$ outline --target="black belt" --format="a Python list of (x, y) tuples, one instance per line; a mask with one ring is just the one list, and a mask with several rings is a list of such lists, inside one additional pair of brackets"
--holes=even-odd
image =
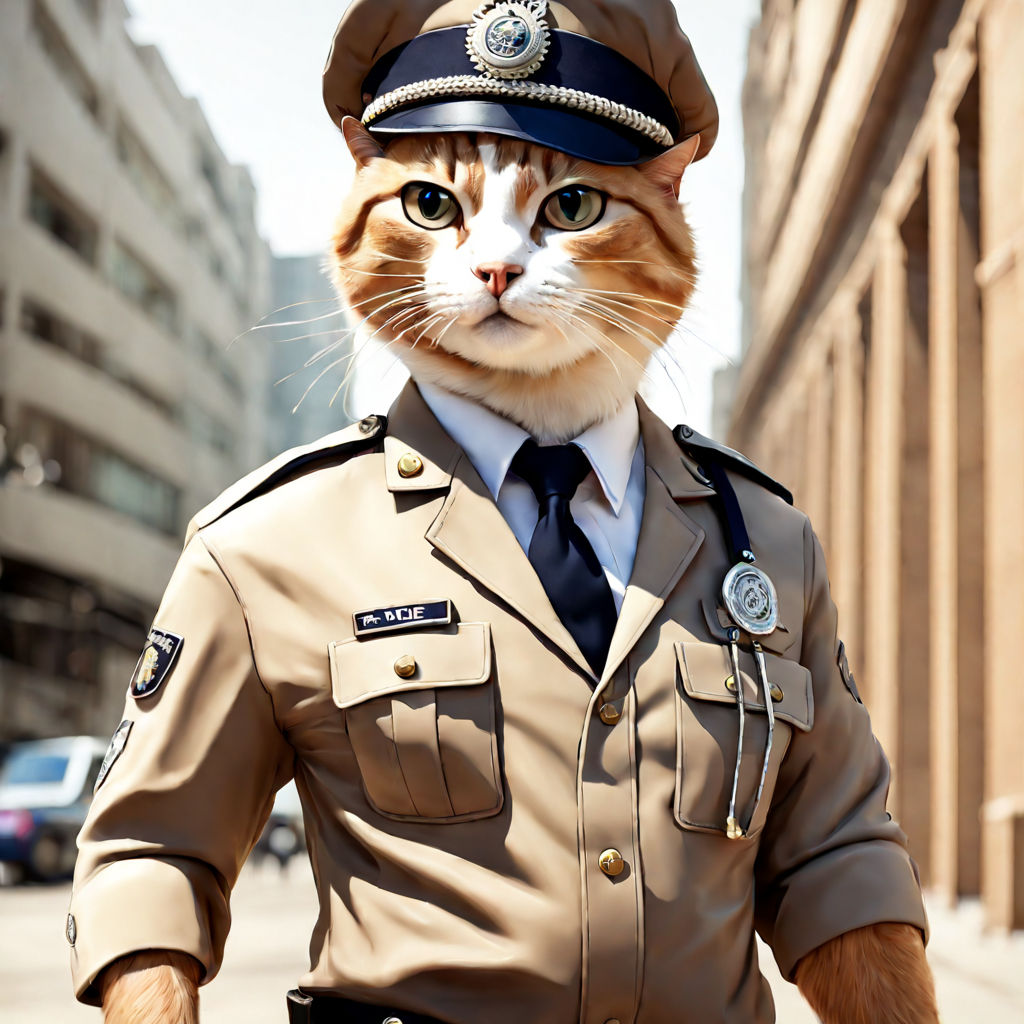
[(325, 996), (311, 996), (298, 990), (287, 992), (287, 1004), (290, 1024), (444, 1024), (438, 1019), (399, 1009), (371, 1005), (339, 997)]

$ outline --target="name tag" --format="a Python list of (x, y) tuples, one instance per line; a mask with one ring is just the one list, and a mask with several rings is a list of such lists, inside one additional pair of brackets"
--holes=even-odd
[(437, 626), (450, 624), (452, 620), (451, 600), (437, 601), (402, 605), (358, 611), (353, 616), (355, 636)]

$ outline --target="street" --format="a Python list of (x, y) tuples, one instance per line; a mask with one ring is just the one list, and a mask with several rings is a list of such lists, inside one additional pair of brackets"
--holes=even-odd
[[(308, 866), (296, 857), (285, 874), (279, 873), (274, 862), (249, 865), (243, 873), (232, 900), (233, 925), (220, 975), (202, 991), (202, 1024), (285, 1024), (284, 993), (306, 969), (306, 949), (317, 911)], [(0, 888), (0, 1020), (5, 1024), (99, 1024), (99, 1012), (76, 1004), (71, 993), (64, 925), (70, 885)], [(978, 907), (968, 905), (954, 913), (931, 904), (932, 933), (929, 954), (937, 980), (943, 1024), (1017, 1024), (1024, 1019), (1024, 934), (1010, 937), (983, 934)], [(781, 980), (766, 949), (761, 948), (762, 971), (773, 981), (779, 1024), (813, 1024), (816, 1020), (794, 987)]]

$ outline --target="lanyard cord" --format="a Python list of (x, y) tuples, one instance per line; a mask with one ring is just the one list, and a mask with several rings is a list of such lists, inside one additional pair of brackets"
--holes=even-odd
[(707, 459), (705, 463), (707, 475), (713, 486), (718, 500), (716, 502), (724, 530), (727, 547), (734, 563), (754, 561), (749, 538), (740, 506), (733, 485), (721, 464), (717, 460)]

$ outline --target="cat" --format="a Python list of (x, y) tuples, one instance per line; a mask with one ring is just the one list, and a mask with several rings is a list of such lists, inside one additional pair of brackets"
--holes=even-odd
[[(638, 166), (616, 167), (594, 164), (515, 139), (465, 134), (401, 136), (383, 148), (352, 118), (342, 128), (358, 170), (334, 236), (333, 252), (338, 290), (372, 335), (396, 351), (417, 381), (437, 384), (480, 402), (542, 439), (562, 443), (631, 401), (651, 356), (665, 344), (693, 293), (697, 269), (693, 237), (678, 200), (681, 177), (698, 149), (695, 137)], [(883, 923), (847, 932), (804, 957), (795, 968), (798, 987), (825, 1024), (935, 1024), (938, 1019), (931, 978), (919, 931), (909, 924)], [(198, 963), (183, 954), (148, 951), (116, 962), (103, 976), (103, 1004), (108, 1024), (191, 1024), (198, 1019)]]

